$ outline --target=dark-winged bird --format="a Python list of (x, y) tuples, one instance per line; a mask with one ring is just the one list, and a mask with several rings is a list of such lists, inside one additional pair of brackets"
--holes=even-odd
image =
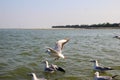
[(89, 62), (93, 62), (94, 64), (93, 70), (100, 71), (102, 71), (113, 70), (111, 67), (106, 67), (100, 66), (98, 65), (98, 61), (97, 60), (93, 60)]
[(95, 75), (94, 80), (112, 80), (117, 76), (119, 75), (111, 76), (113, 77), (109, 76), (101, 76), (100, 77), (99, 72), (95, 72)]
[(54, 73), (52, 72), (58, 71), (65, 72), (65, 70), (63, 68), (53, 64), (50, 65), (50, 67), (48, 61), (44, 61), (45, 65), (44, 70), (46, 72)]

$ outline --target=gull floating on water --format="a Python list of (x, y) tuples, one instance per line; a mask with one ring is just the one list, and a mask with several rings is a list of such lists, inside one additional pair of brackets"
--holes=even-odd
[(93, 60), (89, 62), (93, 62), (94, 64), (94, 68), (93, 69), (97, 71), (102, 71), (113, 70), (111, 67), (106, 67), (100, 66), (98, 65), (98, 61), (97, 60)]
[(99, 76), (99, 72), (95, 72), (95, 75), (94, 80), (112, 80), (117, 76), (119, 75), (111, 76), (113, 77), (109, 76)]
[(51, 55), (51, 56), (56, 57), (55, 60), (59, 60), (57, 59), (62, 58), (64, 59), (65, 57), (62, 53), (62, 51), (64, 44), (68, 42), (70, 40), (68, 39), (61, 39), (63, 40), (59, 40), (57, 41), (54, 49), (49, 47), (48, 47), (46, 52)]
[(48, 61), (44, 61), (45, 65), (44, 71), (47, 72), (54, 73), (52, 72), (59, 71), (64, 72), (66, 71), (62, 68), (57, 66), (58, 65), (51, 64), (50, 67)]
[(30, 76), (32, 76), (32, 80), (48, 80), (44, 78), (37, 78), (36, 74), (34, 73), (30, 73)]
[(120, 36), (116, 36), (112, 37), (115, 38), (120, 39)]

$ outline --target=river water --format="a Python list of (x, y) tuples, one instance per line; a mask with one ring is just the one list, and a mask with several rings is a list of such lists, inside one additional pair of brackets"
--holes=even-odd
[[(93, 60), (98, 60), (100, 65), (109, 66), (115, 69), (115, 70), (108, 71), (105, 73), (100, 73), (100, 75), (107, 75), (111, 76), (116, 75), (120, 75), (120, 40), (112, 37), (115, 37), (113, 36), (120, 34), (120, 30), (118, 29), (54, 29), (36, 30), (28, 29), (30, 30), (8, 29), (0, 29), (0, 80), (32, 80), (31, 77), (26, 74), (33, 72), (39, 77), (43, 77), (49, 80), (93, 80), (95, 71), (92, 70), (94, 64), (88, 61)], [(45, 49), (47, 46), (52, 47), (54, 47), (56, 41), (64, 38), (69, 38), (70, 40), (69, 42), (65, 44), (63, 51), (63, 53), (66, 57), (66, 59), (60, 59), (54, 62), (54, 58), (53, 58), (46, 53), (45, 54), (46, 49)], [(66, 70), (66, 73), (58, 72), (52, 73), (54, 74), (45, 73), (44, 70), (44, 64), (41, 62), (45, 60), (49, 60), (48, 61), (51, 65), (52, 63), (62, 67)], [(116, 80), (120, 80), (120, 76), (118, 76)]]

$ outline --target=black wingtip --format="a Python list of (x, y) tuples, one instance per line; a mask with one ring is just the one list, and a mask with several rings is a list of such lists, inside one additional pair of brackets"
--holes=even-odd
[(112, 76), (112, 78), (114, 78), (118, 76), (119, 75), (116, 75)]
[(59, 67), (58, 68), (57, 70), (65, 73), (66, 72), (63, 68)]
[(115, 70), (113, 68), (109, 67), (105, 67), (106, 70)]
[(112, 67), (110, 70), (114, 70)]
[(113, 68), (109, 68), (109, 70), (115, 70)]

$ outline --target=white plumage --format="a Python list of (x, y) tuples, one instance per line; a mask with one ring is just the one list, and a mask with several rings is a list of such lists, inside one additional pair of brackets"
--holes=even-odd
[(95, 75), (94, 80), (112, 80), (117, 76), (119, 75), (111, 76), (113, 77), (109, 76), (101, 76), (100, 77), (99, 72), (95, 72)]
[(100, 66), (98, 65), (98, 61), (97, 60), (93, 60), (89, 62), (93, 62), (94, 64), (94, 65), (93, 69), (97, 71), (102, 71), (113, 70), (111, 67), (106, 67)]
[(44, 61), (45, 65), (44, 70), (46, 72), (54, 73), (52, 72), (59, 71), (64, 72), (66, 71), (62, 68), (56, 65), (52, 64), (51, 63), (50, 67), (48, 61)]
[(60, 58), (64, 58), (63, 59), (66, 57), (62, 54), (62, 51), (64, 44), (68, 42), (70, 40), (68, 39), (61, 39), (63, 40), (58, 40), (56, 43), (55, 48), (52, 48), (48, 47), (46, 52), (52, 56), (55, 57), (55, 61), (56, 60)]
[(36, 74), (34, 73), (29, 74), (32, 76), (32, 80), (48, 80), (44, 78), (37, 78)]
[(120, 36), (118, 35), (113, 37), (114, 38), (120, 39)]

